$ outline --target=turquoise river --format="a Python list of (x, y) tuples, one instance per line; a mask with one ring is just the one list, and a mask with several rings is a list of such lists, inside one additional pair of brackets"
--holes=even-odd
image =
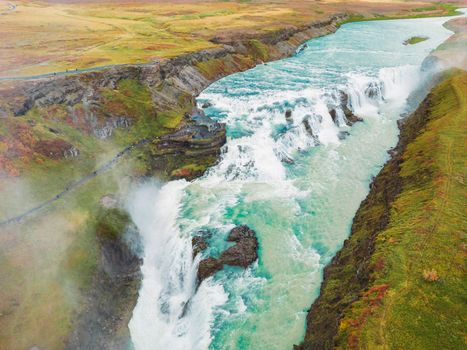
[[(369, 190), (369, 184), (388, 158), (388, 151), (397, 143), (397, 120), (409, 111), (419, 89), (430, 73), (427, 63), (422, 64), (431, 51), (453, 34), (442, 26), (447, 18), (377, 21), (346, 24), (333, 34), (309, 41), (304, 49), (293, 57), (262, 65), (248, 71), (229, 76), (211, 85), (198, 98), (199, 105), (207, 101), (213, 105), (205, 110), (207, 115), (227, 125), (228, 139), (219, 162), (202, 177), (191, 182), (148, 183), (137, 189), (129, 201), (128, 207), (141, 233), (144, 249), (143, 280), (138, 301), (129, 326), (135, 350), (183, 350), (224, 349), (285, 350), (300, 342), (304, 335), (307, 310), (319, 292), (323, 268), (340, 248), (349, 234), (353, 216)], [(239, 224), (246, 224), (257, 232), (260, 246), (258, 262), (246, 270), (229, 267), (196, 286), (197, 265), (201, 258), (218, 254), (227, 247), (226, 237), (230, 229)], [(202, 231), (211, 231), (210, 248), (192, 261), (191, 237)], [(344, 111), (347, 107), (364, 120), (350, 127), (346, 123)], [(413, 36), (423, 36), (430, 39), (415, 45), (403, 45), (404, 41)], [(285, 118), (286, 110), (293, 111), (290, 119)]]

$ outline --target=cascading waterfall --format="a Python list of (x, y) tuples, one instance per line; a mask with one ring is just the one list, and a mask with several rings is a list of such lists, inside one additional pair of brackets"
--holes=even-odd
[[(144, 282), (140, 291), (140, 301), (134, 310), (135, 315), (130, 326), (135, 347), (143, 349), (198, 349), (207, 348), (209, 344), (209, 327), (212, 316), (212, 308), (225, 302), (225, 297), (219, 285), (209, 289), (202, 286), (195, 295), (196, 283), (196, 270), (199, 259), (192, 260), (193, 253), (190, 236), (182, 235), (177, 226), (176, 220), (179, 214), (180, 204), (184, 189), (188, 184), (184, 181), (170, 182), (164, 186), (148, 185), (141, 188), (136, 192), (130, 204), (130, 212), (141, 233), (146, 253), (144, 257), (145, 262), (142, 268)], [(183, 317), (188, 307), (191, 317)], [(141, 323), (146, 326), (140, 328)], [(157, 235), (152, 234), (157, 231)]]
[[(303, 336), (306, 310), (317, 295), (323, 266), (328, 263), (348, 234), (353, 215), (368, 191), (369, 181), (387, 159), (386, 151), (396, 144), (397, 136), (397, 120), (407, 107), (406, 100), (422, 80), (421, 63), (430, 51), (451, 34), (441, 26), (445, 19), (426, 20), (359, 23), (345, 26), (335, 34), (308, 42), (309, 49), (292, 58), (260, 66), (255, 69), (228, 77), (214, 84), (200, 96), (200, 101), (210, 101), (212, 106), (205, 111), (208, 115), (227, 124), (229, 139), (219, 162), (201, 178), (191, 182), (175, 181), (160, 185), (148, 184), (137, 190), (129, 205), (131, 214), (141, 233), (144, 246), (143, 282), (138, 301), (129, 326), (136, 350), (189, 349), (288, 349)], [(196, 287), (196, 273), (200, 255), (193, 259), (192, 236), (204, 231), (210, 231), (209, 247), (203, 256), (215, 256), (227, 246), (225, 239), (229, 230), (237, 224), (247, 224), (257, 231), (260, 243), (259, 262), (245, 271), (228, 267)], [(401, 44), (406, 38), (418, 33), (422, 29), (431, 39), (411, 48)], [(349, 111), (365, 120), (350, 127), (347, 118)], [(389, 35), (381, 39), (382, 26)]]

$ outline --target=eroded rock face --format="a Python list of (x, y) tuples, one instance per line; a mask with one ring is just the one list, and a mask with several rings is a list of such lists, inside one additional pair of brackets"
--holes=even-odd
[(218, 259), (211, 257), (210, 257), (201, 261), (198, 268), (198, 278), (199, 282), (200, 282), (209, 277), (215, 274), (216, 272), (221, 270), (223, 266), (223, 263)]
[(346, 119), (348, 123), (347, 124), (351, 126), (352, 125), (357, 122), (363, 121), (363, 119), (355, 115), (349, 107), (349, 97), (345, 92), (341, 91), (340, 92), (340, 96), (341, 106)]
[(77, 157), (79, 154), (79, 150), (71, 144), (64, 140), (60, 139), (53, 140), (41, 140), (37, 142), (34, 148), (36, 152), (41, 154), (46, 157), (53, 159), (60, 159), (73, 157)]
[(230, 242), (236, 242), (236, 244), (222, 252), (219, 258), (208, 257), (200, 262), (198, 270), (198, 279), (200, 283), (205, 279), (213, 275), (222, 269), (224, 265), (237, 266), (245, 268), (257, 260), (258, 256), (257, 252), (258, 246), (258, 242), (255, 231), (251, 230), (248, 226), (236, 226), (230, 233), (227, 240)]
[[(152, 141), (150, 147), (150, 155), (149, 167), (154, 174), (172, 179), (184, 178), (190, 180), (202, 175), (207, 168), (215, 164), (226, 141), (226, 132), (225, 125), (216, 122), (207, 117), (202, 110), (196, 109), (186, 116), (183, 126), (173, 133), (165, 135)], [(196, 164), (195, 168), (185, 167), (188, 164)]]

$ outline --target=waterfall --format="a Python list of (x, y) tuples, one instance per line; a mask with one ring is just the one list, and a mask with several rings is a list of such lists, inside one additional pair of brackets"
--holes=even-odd
[(193, 260), (192, 253), (191, 237), (181, 234), (176, 222), (179, 212), (184, 189), (188, 184), (184, 181), (174, 181), (163, 186), (147, 185), (137, 191), (130, 202), (129, 209), (133, 219), (140, 231), (144, 246), (144, 263), (142, 267), (143, 281), (138, 300), (133, 317), (129, 325), (135, 349), (171, 349), (175, 350), (198, 349), (206, 349), (210, 341), (210, 327), (212, 320), (212, 308), (225, 302), (225, 296), (220, 286), (202, 285), (196, 294), (196, 270), (199, 259)]
[[(444, 22), (432, 19), (437, 26), (427, 35), (434, 38), (412, 48), (401, 43), (421, 26), (428, 32), (427, 22), (396, 21), (355, 24), (366, 29), (353, 31), (342, 27), (335, 35), (317, 39), (298, 56), (266, 65), (218, 81), (200, 95), (199, 103), (210, 101), (206, 114), (227, 124), (228, 139), (218, 163), (202, 177), (191, 182), (175, 181), (162, 185), (148, 184), (137, 191), (129, 203), (130, 212), (141, 233), (144, 246), (143, 285), (129, 326), (135, 350), (284, 349), (301, 340), (306, 310), (319, 291), (320, 273), (347, 236), (355, 211), (367, 193), (369, 182), (388, 158), (387, 151), (397, 143), (397, 120), (405, 110), (407, 98), (423, 79), (420, 66), (430, 49), (446, 39), (449, 33), (440, 25)], [(196, 285), (197, 266), (201, 258), (215, 256), (227, 246), (225, 238), (232, 227), (238, 224), (247, 224), (257, 231), (260, 247), (259, 262), (246, 270), (226, 269)], [(191, 237), (204, 229), (213, 232), (207, 250), (193, 260)], [(379, 39), (381, 25), (389, 26), (392, 34)], [(371, 46), (367, 51), (352, 44)], [(359, 62), (369, 63), (370, 68), (358, 66)]]

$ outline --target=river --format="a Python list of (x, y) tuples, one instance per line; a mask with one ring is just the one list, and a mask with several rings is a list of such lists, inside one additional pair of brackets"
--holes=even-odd
[[(210, 117), (227, 124), (228, 139), (219, 163), (194, 182), (147, 183), (136, 190), (129, 203), (129, 210), (141, 233), (144, 249), (143, 280), (138, 301), (129, 326), (136, 350), (227, 349), (284, 350), (301, 341), (304, 335), (306, 311), (319, 293), (323, 267), (331, 260), (349, 234), (353, 216), (369, 190), (369, 184), (388, 158), (387, 151), (397, 143), (397, 120), (410, 109), (406, 99), (423, 83), (422, 63), (429, 53), (452, 34), (442, 26), (447, 18), (377, 21), (346, 24), (334, 34), (308, 41), (306, 48), (294, 57), (262, 65), (248, 71), (229, 76), (211, 85), (197, 98), (200, 104), (208, 101), (213, 105), (205, 110)], [(200, 257), (192, 261), (191, 237), (201, 231), (211, 231), (210, 246), (203, 256), (214, 256), (227, 247), (226, 238), (230, 228), (245, 223), (257, 232), (260, 246), (258, 262), (248, 269), (226, 268), (196, 287), (196, 272)], [(345, 124), (340, 90), (346, 93), (351, 111), (365, 120), (350, 127)], [(430, 39), (415, 45), (403, 45), (404, 40), (414, 36), (424, 36)], [(292, 110), (292, 120), (286, 121), (285, 111)], [(336, 110), (334, 121), (329, 112), (332, 108)]]

